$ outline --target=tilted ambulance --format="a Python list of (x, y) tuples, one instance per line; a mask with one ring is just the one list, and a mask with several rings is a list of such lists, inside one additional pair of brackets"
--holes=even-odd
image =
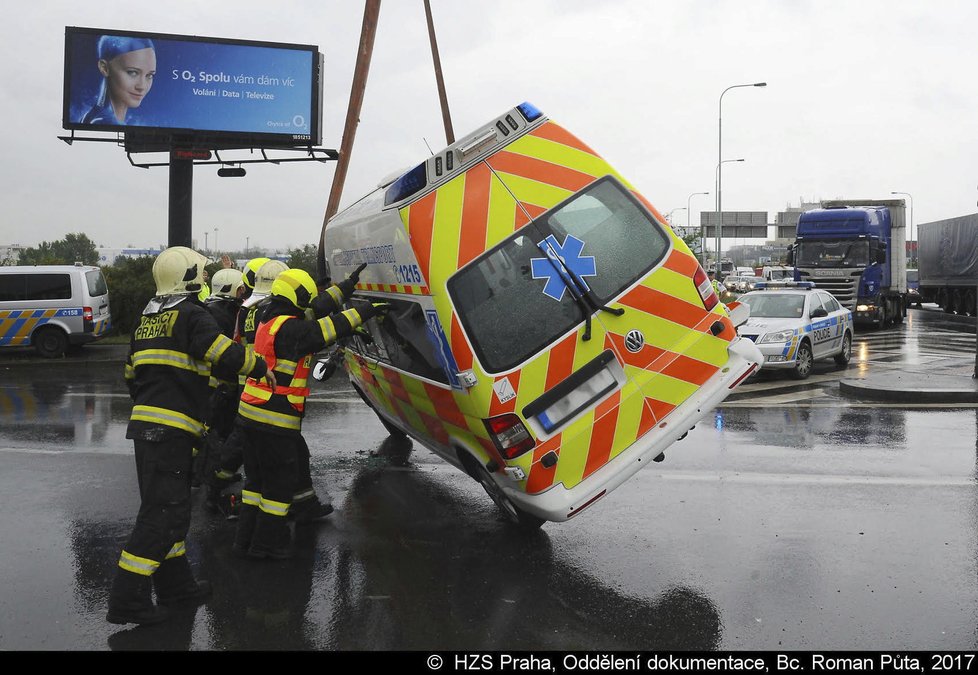
[(696, 259), (653, 206), (592, 149), (530, 105), (523, 103), (337, 214), (326, 226), (324, 254), (333, 278), (342, 278), (364, 262), (357, 295), (392, 304), (385, 320), (367, 322), (372, 341), (355, 338), (346, 347), (345, 364), (353, 385), (392, 434), (407, 434), (474, 477), (512, 521), (528, 526), (567, 520), (612, 491), (644, 465), (656, 459), (758, 367), (761, 358), (754, 344), (737, 336), (735, 326), (748, 318), (746, 306), (728, 315)]

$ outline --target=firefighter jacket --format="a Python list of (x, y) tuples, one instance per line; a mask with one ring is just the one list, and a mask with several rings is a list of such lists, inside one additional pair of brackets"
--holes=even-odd
[[(212, 296), (204, 303), (205, 307), (218, 324), (221, 334), (229, 338), (233, 338), (238, 314), (241, 304), (239, 300), (226, 298), (219, 296)], [(233, 389), (238, 385), (238, 373), (232, 369), (224, 367), (220, 364), (215, 364), (212, 370), (212, 376), (210, 380), (211, 387), (216, 387), (223, 382)]]
[(130, 349), (125, 368), (125, 377), (134, 403), (126, 438), (159, 441), (184, 433), (199, 437), (205, 429), (202, 419), (208, 409), (209, 381), (212, 365), (216, 364), (232, 372), (240, 372), (256, 378), (263, 378), (267, 369), (266, 364), (222, 334), (210, 313), (195, 299), (187, 297), (181, 300), (148, 306), (132, 336)]
[(305, 401), (309, 391), (307, 384), (312, 356), (337, 340), (349, 336), (362, 322), (357, 310), (351, 309), (320, 317), (315, 315), (336, 305), (325, 302), (313, 303), (314, 319), (305, 319), (305, 314), (283, 299), (274, 297), (265, 309), (255, 336), (255, 354), (265, 359), (275, 374), (277, 385), (273, 391), (264, 381), (249, 377), (246, 382), (239, 407), (239, 420), (246, 426), (256, 427), (268, 432), (283, 434), (300, 434)]

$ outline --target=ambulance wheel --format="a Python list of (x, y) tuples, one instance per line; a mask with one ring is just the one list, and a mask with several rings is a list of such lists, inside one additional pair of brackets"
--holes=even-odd
[(524, 530), (536, 530), (542, 526), (545, 520), (524, 511), (510, 500), (481, 463), (466, 452), (460, 452), (461, 457), (469, 472), (480, 484), (509, 522)]
[(791, 372), (791, 376), (795, 379), (802, 380), (807, 378), (811, 372), (813, 364), (813, 353), (810, 345), (806, 340), (799, 345), (796, 357), (796, 363), (795, 367)]
[(852, 356), (852, 340), (850, 332), (846, 332), (843, 339), (841, 352), (834, 357), (837, 365), (842, 368), (846, 368)]
[(38, 354), (45, 358), (55, 358), (63, 356), (68, 345), (67, 335), (59, 328), (52, 326), (47, 326), (41, 328), (34, 333), (31, 340), (34, 347)]

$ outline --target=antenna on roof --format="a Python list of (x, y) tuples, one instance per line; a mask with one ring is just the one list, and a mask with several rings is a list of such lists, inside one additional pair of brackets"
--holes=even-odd
[(425, 137), (422, 137), (422, 139), (428, 149), (430, 154), (434, 156), (434, 153), (427, 141)]

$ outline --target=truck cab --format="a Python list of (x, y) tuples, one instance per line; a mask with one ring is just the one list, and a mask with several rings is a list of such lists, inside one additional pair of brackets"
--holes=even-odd
[[(902, 219), (898, 228), (893, 226), (891, 208), (882, 206), (835, 206), (804, 212), (799, 219), (796, 240), (789, 252), (795, 268), (795, 281), (812, 281), (816, 287), (829, 291), (843, 306), (852, 311), (857, 322), (871, 322), (881, 326), (892, 321), (901, 322), (905, 312), (905, 255), (902, 244)], [(894, 234), (898, 229), (900, 242), (894, 241)]]

